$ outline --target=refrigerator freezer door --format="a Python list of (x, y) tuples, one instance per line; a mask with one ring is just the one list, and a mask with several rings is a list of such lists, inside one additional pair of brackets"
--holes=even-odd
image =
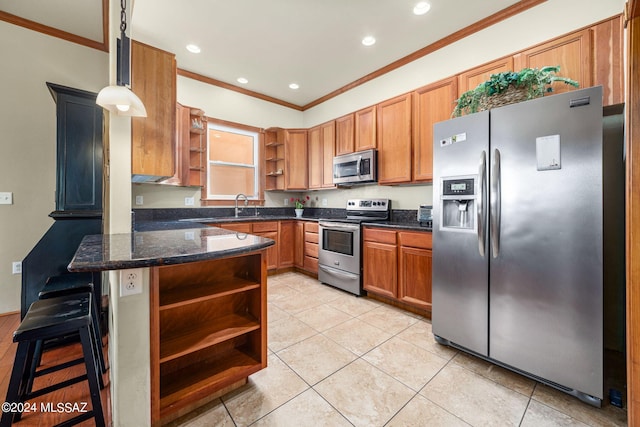
[[(491, 110), (491, 157), (499, 150), (500, 168), (497, 185), (500, 189), (499, 208), (499, 252), (496, 258), (490, 256), (490, 304), (489, 355), (492, 359), (561, 385), (603, 399), (603, 335), (602, 175), (602, 92), (600, 86)], [(540, 168), (540, 140), (560, 141), (558, 167)], [(590, 97), (590, 104), (570, 107), (570, 99)], [(553, 145), (551, 157), (557, 154), (558, 148)], [(438, 247), (434, 238), (434, 258)]]
[[(489, 117), (488, 111), (434, 124), (433, 244), (433, 280), (432, 297), (433, 301), (432, 318), (433, 331), (436, 336), (477, 353), (488, 356), (488, 268), (486, 238), (486, 186), (482, 188), (481, 182), (487, 180), (488, 166)], [(473, 223), (473, 227), (447, 227), (447, 221), (453, 222), (447, 215), (443, 215), (443, 201), (453, 208), (453, 214), (460, 216), (462, 222)], [(443, 195), (443, 181), (452, 178), (458, 183), (447, 187), (447, 195)], [(475, 184), (473, 195), (469, 195), (466, 185), (471, 179)], [(464, 195), (458, 201), (453, 194), (457, 191)]]

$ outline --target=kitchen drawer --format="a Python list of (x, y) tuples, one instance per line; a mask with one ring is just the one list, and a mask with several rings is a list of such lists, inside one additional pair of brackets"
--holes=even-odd
[(305, 256), (304, 261), (304, 268), (305, 270), (310, 272), (317, 273), (318, 271), (318, 259), (309, 256)]
[(413, 248), (432, 249), (432, 233), (428, 232), (416, 232), (398, 231), (398, 239), (400, 246), (415, 247)]
[(317, 243), (313, 243), (305, 242), (304, 248), (304, 252), (305, 256), (312, 256), (310, 257), (318, 258), (318, 253), (319, 247)]
[(319, 233), (305, 232), (305, 242), (316, 243), (316, 245), (319, 241)]
[(395, 245), (396, 243), (396, 231), (392, 230), (383, 229), (375, 228), (369, 228), (365, 227), (363, 235), (365, 241), (372, 241), (381, 243), (385, 243)]
[(209, 224), (209, 225), (219, 227), (224, 229), (231, 230), (244, 233), (251, 233), (251, 223), (226, 223), (222, 224), (218, 223)]
[(316, 222), (305, 222), (304, 226), (304, 230), (305, 232), (318, 233), (318, 223)]
[(252, 223), (254, 233), (263, 232), (269, 232), (278, 231), (278, 222), (276, 221), (266, 221), (264, 222), (256, 222)]

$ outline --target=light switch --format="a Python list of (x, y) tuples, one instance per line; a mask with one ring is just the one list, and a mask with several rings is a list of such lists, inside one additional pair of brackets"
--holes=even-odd
[(550, 135), (536, 138), (536, 147), (537, 169), (538, 171), (561, 169), (560, 135)]
[(13, 196), (12, 192), (0, 192), (0, 204), (5, 204), (9, 205), (13, 204)]

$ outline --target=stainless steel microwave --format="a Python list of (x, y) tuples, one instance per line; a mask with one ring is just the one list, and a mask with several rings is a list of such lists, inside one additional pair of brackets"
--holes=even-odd
[(333, 184), (349, 184), (377, 182), (377, 151), (373, 149), (363, 151), (347, 154), (334, 157), (333, 162)]

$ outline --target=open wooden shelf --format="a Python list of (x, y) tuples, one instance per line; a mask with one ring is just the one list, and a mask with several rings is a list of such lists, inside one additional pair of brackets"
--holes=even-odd
[(200, 325), (188, 331), (181, 331), (175, 334), (161, 337), (160, 354), (160, 364), (217, 344), (222, 342), (258, 329), (261, 327), (259, 320), (249, 315), (230, 314), (220, 318), (211, 320), (211, 324), (206, 327)]
[(236, 280), (214, 284), (206, 283), (196, 283), (179, 288), (168, 289), (160, 295), (160, 311), (176, 308), (185, 305), (203, 302), (208, 300), (260, 288), (260, 284), (254, 281), (237, 278)]
[(152, 426), (161, 425), (214, 398), (219, 393), (224, 393), (243, 384), (248, 376), (266, 367), (267, 308), (266, 297), (267, 262), (265, 250), (247, 254), (182, 264), (154, 267), (152, 271), (151, 306), (151, 337)]
[(161, 417), (175, 410), (181, 403), (185, 404), (207, 395), (212, 388), (220, 389), (236, 382), (262, 369), (262, 363), (252, 356), (237, 348), (212, 358), (204, 360), (198, 364), (198, 369), (188, 366), (184, 368), (162, 376), (160, 397)]

